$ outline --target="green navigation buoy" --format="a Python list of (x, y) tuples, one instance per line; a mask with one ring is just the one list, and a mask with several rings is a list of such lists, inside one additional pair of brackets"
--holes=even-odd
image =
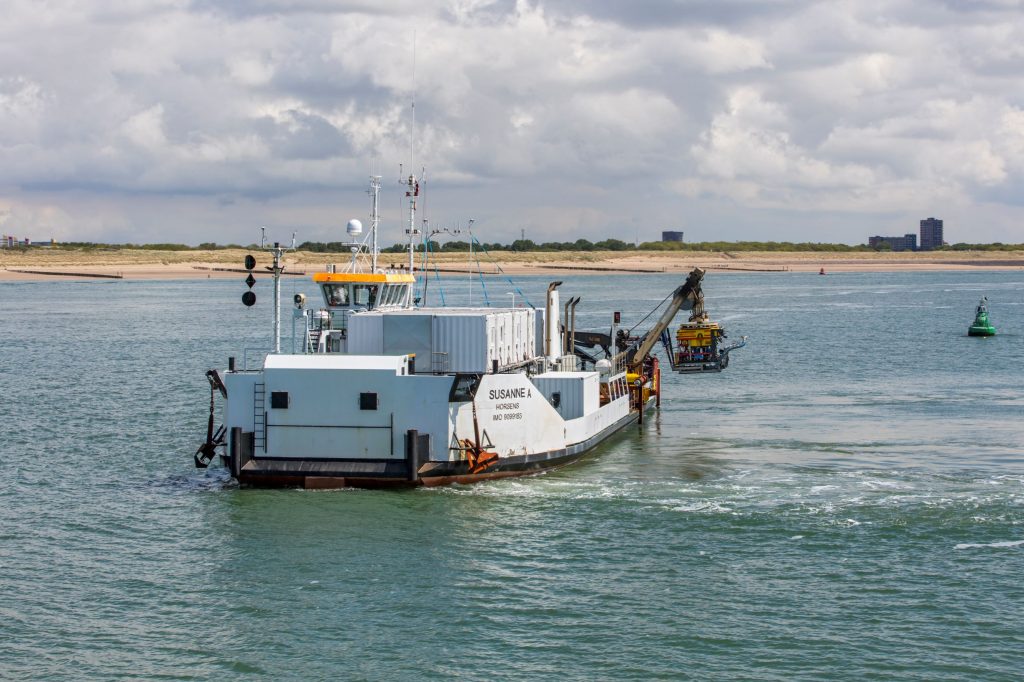
[(983, 297), (978, 304), (976, 311), (976, 318), (973, 324), (968, 328), (968, 336), (992, 336), (996, 334), (996, 328), (989, 322), (987, 307), (987, 297)]

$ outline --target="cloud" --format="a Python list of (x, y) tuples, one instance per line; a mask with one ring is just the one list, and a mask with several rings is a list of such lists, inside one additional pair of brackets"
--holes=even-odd
[(367, 208), (362, 185), (371, 167), (385, 176), (385, 228), (400, 236), (398, 164), (427, 166), (427, 217), (441, 221), (475, 217), (490, 240), (511, 239), (528, 226), (544, 238), (602, 238), (635, 229), (654, 239), (662, 229), (686, 229), (689, 238), (799, 239), (859, 242), (869, 233), (912, 228), (923, 214), (946, 216), (954, 240), (957, 218), (984, 216), (972, 229), (976, 238), (1018, 242), (1024, 177), (1023, 28), (1018, 1), (912, 3), (908, 0), (652, 2), (639, 6), (601, 0), (427, 0), (394, 2), (302, 0), (35, 3), (10, 0), (0, 32), (0, 200), (19, 229), (166, 242), (169, 230), (183, 241), (248, 241), (259, 223), (302, 228), (305, 238), (321, 238)]

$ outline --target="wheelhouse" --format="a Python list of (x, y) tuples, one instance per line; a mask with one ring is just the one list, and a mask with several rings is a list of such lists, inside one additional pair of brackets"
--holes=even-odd
[(414, 275), (401, 273), (316, 273), (313, 280), (321, 289), (325, 306), (330, 311), (344, 311), (403, 308), (411, 306), (412, 300), (412, 290), (415, 280)]

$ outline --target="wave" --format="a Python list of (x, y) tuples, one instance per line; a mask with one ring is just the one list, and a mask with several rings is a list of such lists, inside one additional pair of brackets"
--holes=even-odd
[(1024, 540), (1017, 540), (1015, 541), (1005, 541), (999, 542), (978, 544), (972, 543), (965, 543), (957, 544), (953, 549), (960, 550), (967, 549), (990, 548), (1009, 548), (1021, 546), (1024, 546)]

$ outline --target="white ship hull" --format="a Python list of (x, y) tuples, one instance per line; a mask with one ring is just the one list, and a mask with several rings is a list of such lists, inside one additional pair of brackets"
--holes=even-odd
[[(641, 338), (615, 333), (616, 313), (611, 335), (585, 334), (604, 349), (606, 357), (600, 359), (577, 347), (575, 321), (576, 298), (569, 299), (562, 322), (556, 282), (549, 284), (545, 308), (415, 308), (410, 305), (413, 276), (400, 273), (317, 273), (326, 307), (307, 310), (304, 296), (296, 296), (295, 319), (301, 321), (302, 336), (291, 341), (302, 353), (269, 353), (259, 369), (236, 369), (233, 358), (225, 375), (210, 369), (211, 408), (206, 441), (195, 453), (196, 466), (205, 467), (221, 447), (223, 461), (241, 485), (320, 488), (349, 486), (370, 487), (438, 485), (530, 474), (572, 463), (628, 424), (642, 420), (645, 411), (660, 400), (660, 369), (650, 350), (678, 310), (699, 300), (702, 271), (697, 268), (677, 290), (655, 327)], [(215, 431), (213, 394), (219, 390), (225, 400), (223, 427)], [(279, 252), (273, 270), (279, 274)]]
[(436, 485), (529, 474), (572, 463), (618, 430), (640, 418), (640, 409), (655, 400), (650, 395), (641, 407), (642, 393), (627, 388), (624, 375), (603, 384), (598, 372), (548, 372), (531, 375), (524, 371), (492, 374), (411, 374), (409, 356), (302, 355), (268, 355), (262, 370), (228, 372), (224, 378), (227, 400), (225, 424), (228, 434), (225, 462), (242, 485), (320, 488), (350, 486), (370, 487)]

